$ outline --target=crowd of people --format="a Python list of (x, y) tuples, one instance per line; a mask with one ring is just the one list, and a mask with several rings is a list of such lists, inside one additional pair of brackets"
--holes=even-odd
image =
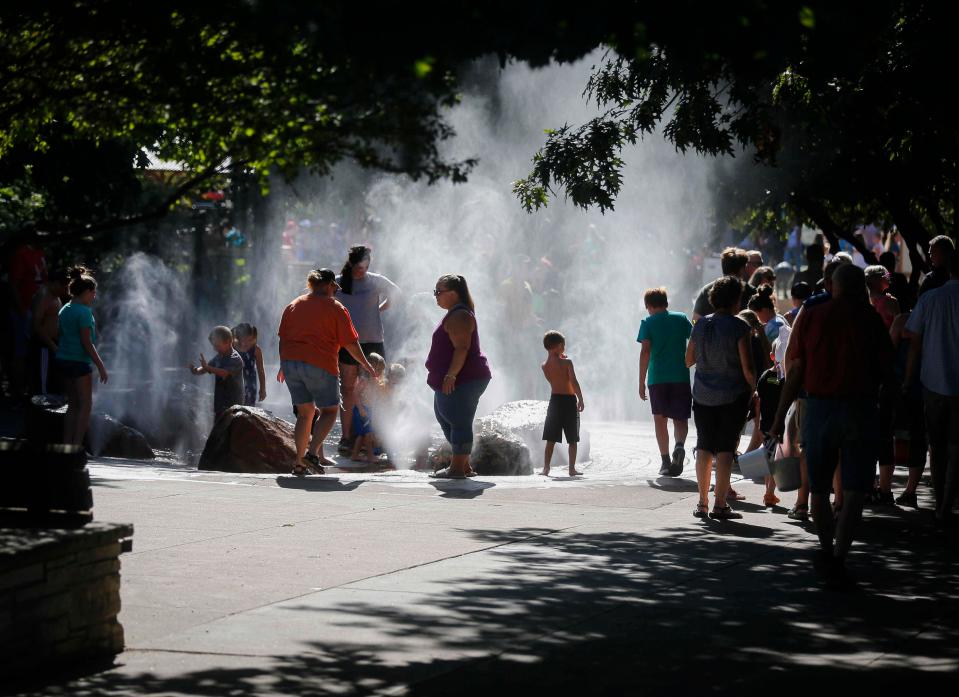
[[(643, 296), (648, 316), (639, 326), (639, 397), (651, 405), (663, 477), (683, 474), (690, 417), (697, 425), (694, 458), (699, 494), (694, 516), (724, 520), (743, 517), (731, 504), (743, 497), (730, 485), (745, 427), (753, 424), (747, 453), (762, 448), (799, 461), (801, 484), (789, 518), (815, 521), (827, 567), (841, 570), (865, 504), (914, 506), (928, 454), (931, 465), (936, 523), (949, 526), (959, 486), (959, 365), (951, 356), (959, 341), (959, 257), (952, 239), (941, 235), (928, 244), (929, 272), (910, 281), (897, 268), (896, 255), (879, 248), (881, 264), (865, 265), (843, 250), (831, 255), (819, 241), (805, 249), (806, 268), (794, 276), (788, 300), (777, 296), (777, 269), (765, 265), (762, 252), (730, 247), (721, 254), (722, 275), (700, 288), (690, 317), (670, 309), (667, 289), (651, 288)], [(306, 292), (286, 306), (279, 324), (279, 382), (285, 382), (296, 417), (294, 474), (321, 473), (334, 462), (324, 455), (324, 442), (339, 417), (342, 431), (338, 452), (372, 464), (391, 449), (384, 425), (403, 404), (395, 389), (403, 385), (407, 366), (390, 362), (382, 318), (401, 291), (388, 277), (370, 272), (371, 247), (352, 246), (339, 274), (325, 267), (309, 272)], [(31, 326), (16, 326), (16, 354), (39, 394), (61, 390), (69, 401), (63, 442), (82, 444), (90, 420), (94, 369), (105, 384), (109, 376), (97, 349), (97, 330), (92, 308), (98, 283), (83, 266), (49, 272), (28, 246), (20, 261), (30, 290), (16, 298)], [(438, 476), (460, 478), (476, 475), (470, 463), (475, 413), (493, 374), (481, 349), (475, 306), (465, 277), (444, 274), (432, 292), (443, 315), (434, 330), (425, 364), (435, 418), (449, 445), (450, 463)], [(213, 357), (188, 366), (194, 375), (214, 375), (213, 411), (216, 416), (235, 405), (254, 405), (267, 397), (264, 360), (255, 325), (215, 326), (209, 336)], [(542, 340), (547, 356), (541, 367), (552, 394), (543, 430), (545, 474), (549, 474), (555, 443), (568, 443), (570, 476), (580, 476), (576, 462), (583, 394), (561, 333), (550, 330)], [(907, 464), (910, 476), (898, 497), (892, 490), (895, 464)], [(767, 475), (764, 505), (778, 505), (776, 478)]]
[[(807, 249), (807, 260), (825, 262), (821, 269), (809, 267), (792, 288), (792, 309), (780, 316), (774, 301), (773, 279), (762, 275), (759, 253), (730, 247), (721, 254), (723, 276), (705, 285), (696, 298), (692, 324), (684, 314), (670, 311), (665, 288), (647, 290), (645, 303), (649, 316), (640, 326), (640, 397), (645, 400), (648, 388), (662, 462), (661, 476), (680, 475), (689, 416), (693, 414), (697, 432), (695, 465), (700, 497), (693, 515), (721, 519), (742, 518), (729, 503), (741, 498), (729, 484), (745, 423), (755, 420), (749, 451), (783, 440), (798, 458), (802, 483), (788, 517), (806, 521), (811, 510), (822, 548), (822, 562), (828, 572), (840, 576), (865, 504), (917, 506), (917, 491), (929, 450), (937, 526), (954, 525), (952, 510), (959, 490), (959, 365), (952, 356), (959, 343), (959, 257), (952, 239), (944, 236), (932, 239), (928, 251), (930, 270), (918, 285), (918, 301), (892, 295), (893, 273), (885, 265), (858, 266), (850, 255), (840, 252), (827, 261), (823, 248)], [(897, 447), (910, 472), (905, 488), (896, 498), (892, 490)], [(768, 476), (764, 504), (777, 505), (775, 476)], [(669, 453), (668, 422), (674, 423), (675, 448)], [(716, 471), (712, 510), (708, 501), (714, 463)], [(696, 368), (690, 391), (688, 367)]]

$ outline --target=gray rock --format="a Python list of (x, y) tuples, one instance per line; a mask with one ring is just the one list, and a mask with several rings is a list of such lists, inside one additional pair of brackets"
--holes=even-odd
[[(92, 415), (85, 441), (86, 448), (92, 455), (136, 459), (155, 459), (155, 454), (147, 439), (142, 433), (107, 414), (98, 412)], [(62, 442), (64, 423), (67, 407), (66, 401), (62, 397), (50, 395), (40, 395), (32, 398), (27, 415), (25, 436), (32, 442), (42, 444), (53, 444)]]
[(100, 456), (136, 459), (155, 459), (155, 454), (144, 435), (135, 429), (120, 422), (109, 415), (97, 413), (92, 416), (87, 438), (88, 447), (93, 455)]
[[(544, 463), (544, 443), (542, 439), (542, 433), (549, 402), (536, 400), (521, 400), (504, 404), (488, 415), (477, 420), (474, 425), (475, 440), (477, 444), (484, 434), (495, 433), (509, 440), (519, 441), (526, 448), (531, 470), (523, 473), (530, 474), (533, 469), (541, 469)], [(590, 460), (590, 439), (589, 432), (581, 427), (577, 458), (578, 464)], [(557, 444), (553, 456), (551, 467), (568, 468), (568, 455), (566, 445)]]
[(474, 443), (470, 464), (479, 475), (488, 476), (520, 476), (533, 474), (530, 460), (530, 452), (526, 445), (518, 439), (503, 433), (490, 430), (474, 435)]

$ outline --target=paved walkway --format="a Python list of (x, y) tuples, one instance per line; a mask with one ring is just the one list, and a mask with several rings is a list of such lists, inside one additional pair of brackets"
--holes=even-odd
[(821, 590), (810, 564), (815, 535), (777, 510), (761, 509), (761, 487), (741, 482), (743, 521), (701, 522), (690, 515), (696, 499), (694, 479), (659, 480), (655, 459), (642, 454), (623, 466), (628, 453), (650, 453), (650, 427), (622, 424), (593, 430), (597, 460), (583, 481), (488, 479), (436, 482), (417, 474), (295, 478), (198, 474), (174, 466), (146, 469), (115, 461), (94, 466), (97, 518), (135, 524), (134, 552), (123, 556), (122, 620), (128, 647), (113, 669), (29, 692), (47, 695), (273, 695), (380, 694), (410, 695), (575, 694), (807, 693), (842, 684), (863, 692), (925, 689), (955, 678), (959, 663), (959, 592), (957, 536), (933, 533), (921, 512), (899, 509), (869, 512), (851, 559), (859, 589), (847, 594)]

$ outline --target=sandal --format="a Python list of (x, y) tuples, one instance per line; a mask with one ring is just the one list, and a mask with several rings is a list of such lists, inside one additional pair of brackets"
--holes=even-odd
[(295, 476), (300, 477), (304, 477), (310, 473), (308, 467), (300, 462), (296, 462), (293, 466), (291, 473)]
[(797, 504), (788, 512), (787, 517), (790, 519), (805, 522), (809, 520), (809, 513), (808, 504)]
[(316, 474), (325, 474), (325, 468), (320, 464), (320, 460), (318, 456), (312, 453), (307, 452), (302, 459), (306, 462), (305, 468)]
[(739, 501), (745, 500), (746, 496), (738, 493), (730, 486), (727, 493), (727, 499)]
[(763, 503), (765, 507), (774, 507), (780, 503), (780, 499), (774, 495), (765, 494), (763, 499)]
[(710, 512), (709, 517), (716, 520), (723, 520), (740, 519), (743, 517), (741, 513), (735, 512), (729, 505), (721, 507), (715, 508)]
[(708, 516), (708, 504), (702, 503), (698, 503), (693, 513), (694, 517), (706, 519)]

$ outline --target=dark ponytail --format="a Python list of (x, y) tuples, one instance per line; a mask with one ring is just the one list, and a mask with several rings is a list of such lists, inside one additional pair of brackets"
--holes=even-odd
[(442, 285), (447, 289), (456, 292), (461, 303), (466, 304), (472, 313), (475, 309), (474, 303), (470, 293), (466, 279), (462, 276), (453, 274), (449, 274), (441, 277), (437, 283)]
[(749, 300), (747, 305), (748, 309), (757, 312), (764, 309), (775, 310), (775, 306), (772, 298), (774, 291), (773, 287), (768, 284), (764, 284), (759, 287), (757, 291)]
[(352, 294), (352, 286), (353, 282), (352, 271), (354, 266), (361, 263), (365, 260), (370, 260), (372, 249), (365, 245), (353, 245), (348, 252), (348, 259), (341, 271), (340, 290), (346, 294)]
[(82, 266), (74, 266), (69, 269), (67, 273), (70, 280), (68, 290), (71, 298), (75, 298), (90, 290), (95, 290), (97, 287), (97, 282), (91, 274), (89, 270)]

